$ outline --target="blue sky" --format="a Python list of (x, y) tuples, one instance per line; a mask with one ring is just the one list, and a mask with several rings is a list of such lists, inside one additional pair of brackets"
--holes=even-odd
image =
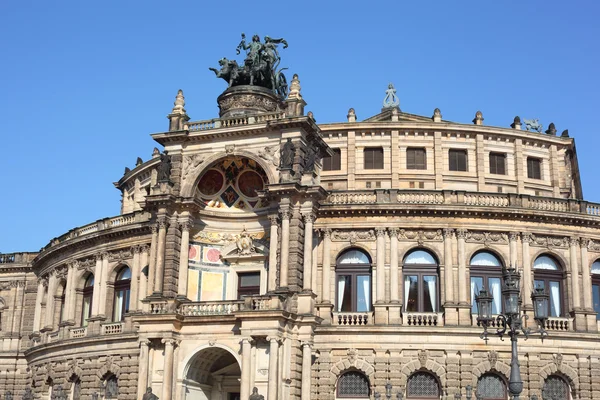
[(119, 213), (120, 192), (111, 185), (121, 177), (126, 166), (132, 168), (138, 155), (147, 161), (155, 144), (148, 134), (168, 129), (167, 118), (178, 89), (184, 89), (187, 111), (193, 121), (217, 117), (216, 97), (225, 89), (225, 81), (217, 80), (207, 67), (216, 67), (220, 57), (234, 57), (241, 32), (286, 38), (290, 48), (281, 51), (282, 65), (300, 76), (303, 95), (318, 122), (342, 121), (352, 106), (361, 120), (379, 112), (388, 82), (395, 83), (403, 111), (430, 116), (437, 106), (445, 119), (469, 123), (480, 109), (487, 125), (508, 126), (515, 115), (538, 118), (546, 126), (553, 121), (560, 132), (567, 128), (576, 140), (585, 198), (600, 203), (600, 188), (597, 184), (595, 159), (599, 142), (597, 130), (600, 84), (598, 74), (600, 26), (597, 22), (600, 6), (598, 1), (457, 1), (345, 1), (247, 2), (59, 1), (4, 1), (0, 2), (0, 116), (4, 149), (0, 164), (3, 175), (3, 191), (0, 202), (3, 213), (0, 234), (0, 252), (35, 251), (68, 230)]

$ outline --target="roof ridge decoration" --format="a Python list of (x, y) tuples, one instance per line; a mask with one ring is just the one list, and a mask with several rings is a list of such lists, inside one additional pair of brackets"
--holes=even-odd
[(393, 84), (389, 82), (388, 87), (386, 91), (386, 95), (383, 101), (383, 107), (384, 109), (393, 108), (399, 108), (400, 101), (396, 94), (396, 89), (395, 89)]

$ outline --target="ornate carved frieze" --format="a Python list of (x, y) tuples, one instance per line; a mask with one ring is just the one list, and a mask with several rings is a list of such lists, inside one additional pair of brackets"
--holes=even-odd
[(275, 167), (279, 166), (279, 145), (274, 145), (272, 146), (267, 146), (262, 149), (261, 148), (258, 152), (258, 156), (266, 161), (272, 163)]
[(95, 257), (91, 257), (89, 258), (81, 260), (80, 261), (79, 259), (77, 268), (80, 270), (85, 270), (93, 273), (93, 269), (96, 263)]
[(331, 234), (332, 241), (341, 241), (354, 243), (358, 241), (371, 241), (375, 240), (376, 236), (375, 230), (356, 230), (350, 231), (334, 230)]
[(596, 252), (600, 252), (600, 242), (595, 241), (590, 239), (587, 247), (589, 251)]
[[(226, 245), (237, 241), (240, 236), (240, 234), (213, 232), (201, 231), (194, 235), (194, 240), (206, 243)], [(250, 238), (261, 243), (265, 235), (264, 232), (255, 232), (253, 233), (246, 233), (248, 236)]]
[(401, 229), (398, 234), (398, 238), (404, 240), (415, 240), (421, 245), (426, 241), (438, 241), (438, 242), (443, 240), (443, 235), (441, 229), (435, 230), (420, 230), (416, 231), (408, 230)]
[(198, 173), (202, 167), (205, 160), (204, 156), (200, 154), (194, 155), (188, 155), (183, 157), (182, 170), (182, 182), (188, 179), (188, 178), (197, 176)]
[(10, 281), (4, 281), (0, 282), (0, 291), (7, 290), (9, 290), (13, 288), (24, 287), (25, 285), (25, 281), (16, 280), (12, 280)]
[(561, 237), (540, 235), (530, 234), (530, 242), (529, 240), (531, 246), (541, 247), (545, 247), (549, 249), (557, 248), (564, 249), (568, 249), (570, 241), (568, 237)]
[(133, 252), (129, 249), (122, 249), (117, 251), (109, 252), (108, 254), (108, 258), (109, 262), (117, 262), (132, 258), (133, 256)]
[(483, 243), (486, 247), (492, 244), (507, 244), (509, 239), (507, 234), (504, 233), (494, 232), (470, 231), (466, 231), (465, 238), (466, 242), (471, 243)]

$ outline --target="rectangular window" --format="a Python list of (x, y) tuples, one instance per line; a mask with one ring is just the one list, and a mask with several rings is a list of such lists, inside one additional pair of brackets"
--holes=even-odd
[(437, 276), (423, 276), (423, 312), (437, 312)]
[(323, 157), (323, 171), (328, 171), (341, 170), (341, 150), (339, 149), (332, 149), (333, 153), (333, 156), (329, 156)]
[(449, 149), (449, 171), (468, 171), (467, 158), (467, 150)]
[(242, 299), (242, 296), (251, 295), (256, 295), (260, 294), (260, 272), (251, 272), (247, 273), (242, 273), (238, 274), (238, 299)]
[(472, 276), (471, 279), (471, 293), (472, 311), (473, 315), (478, 313), (478, 309), (477, 304), (475, 300), (476, 297), (483, 288), (483, 279), (482, 277), (478, 277)]
[(363, 152), (364, 156), (364, 169), (383, 169), (384, 165), (383, 148), (378, 147), (376, 148), (365, 148)]
[(338, 300), (338, 312), (352, 312), (352, 289), (351, 285), (352, 281), (351, 276), (347, 275), (338, 275), (338, 280), (337, 284), (338, 286), (337, 290)]
[(489, 166), (491, 174), (506, 175), (506, 153), (489, 153)]
[(405, 307), (406, 311), (412, 312), (416, 312), (419, 310), (418, 301), (418, 276), (405, 276), (405, 281), (404, 285), (405, 291), (405, 300), (406, 304)]
[(541, 172), (541, 160), (537, 158), (529, 157), (527, 159), (527, 168), (528, 178), (531, 179), (542, 179)]
[(370, 309), (371, 300), (370, 297), (370, 285), (371, 287), (370, 275), (358, 275), (357, 278), (357, 312), (368, 312)]
[(407, 148), (406, 153), (407, 159), (406, 168), (410, 170), (427, 170), (426, 163), (426, 153), (425, 149), (421, 148)]
[(593, 304), (594, 310), (597, 314), (597, 320), (600, 320), (600, 285), (593, 285)]

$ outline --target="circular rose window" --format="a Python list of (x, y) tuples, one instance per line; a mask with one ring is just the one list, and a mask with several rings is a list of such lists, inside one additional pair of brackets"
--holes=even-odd
[(199, 182), (198, 187), (201, 193), (206, 196), (210, 196), (214, 195), (220, 191), (223, 187), (224, 179), (223, 175), (219, 172), (215, 170), (208, 170), (202, 177)]
[(238, 180), (238, 187), (241, 193), (245, 196), (251, 198), (257, 197), (257, 190), (262, 190), (264, 186), (263, 180), (259, 174), (254, 171), (251, 170), (243, 172), (239, 177)]

